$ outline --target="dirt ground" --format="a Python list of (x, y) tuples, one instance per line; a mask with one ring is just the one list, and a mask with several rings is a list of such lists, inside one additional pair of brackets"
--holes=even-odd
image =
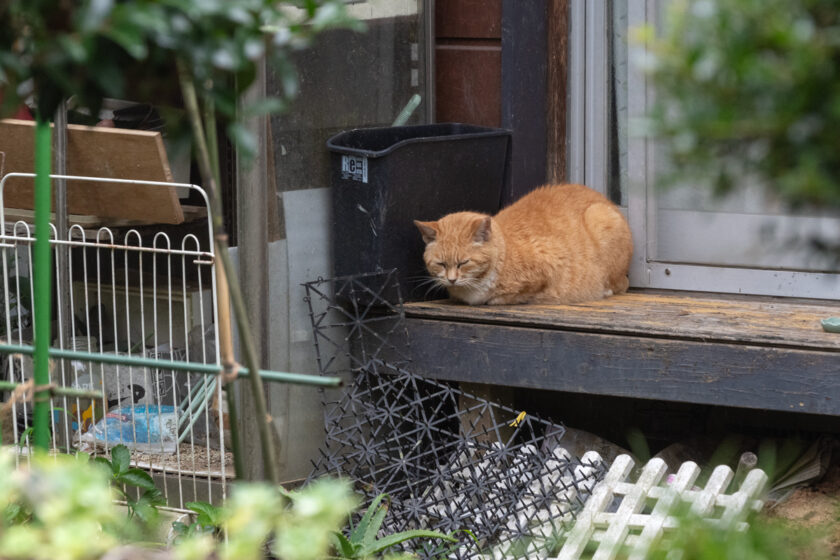
[(764, 512), (768, 517), (783, 520), (787, 525), (812, 531), (823, 545), (829, 550), (833, 557), (840, 558), (840, 457), (835, 456), (828, 470), (821, 480), (808, 486), (798, 488), (785, 499), (775, 504), (770, 504)]

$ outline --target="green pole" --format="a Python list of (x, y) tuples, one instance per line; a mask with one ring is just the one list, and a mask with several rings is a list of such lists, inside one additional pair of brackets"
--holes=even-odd
[[(34, 275), (34, 383), (36, 387), (46, 387), (49, 383), (49, 348), (51, 337), (51, 270), (50, 231), (49, 223), (51, 208), (51, 185), (50, 181), (51, 159), (51, 135), (50, 124), (38, 113), (35, 131), (35, 186), (34, 203), (35, 241), (33, 251)], [(49, 447), (50, 439), (49, 424), (50, 406), (48, 390), (40, 390), (34, 394), (34, 447), (45, 450)]]
[[(64, 359), (86, 361), (96, 363), (120, 365), (128, 367), (142, 367), (198, 373), (208, 375), (218, 375), (220, 371), (220, 365), (129, 356), (114, 354), (80, 351), (68, 349), (48, 348), (48, 357), (55, 359)], [(312, 386), (327, 387), (339, 387), (343, 383), (340, 377), (324, 377), (316, 375), (257, 370), (257, 376), (265, 381), (272, 381)], [(12, 345), (0, 343), (0, 353), (11, 354), (36, 355), (37, 348), (26, 345)], [(238, 369), (238, 375), (242, 377), (251, 377), (251, 371), (245, 367)]]

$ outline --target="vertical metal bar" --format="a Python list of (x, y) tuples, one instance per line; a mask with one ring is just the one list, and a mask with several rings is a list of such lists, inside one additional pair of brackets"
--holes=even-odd
[[(195, 358), (191, 354), (190, 349), (189, 326), (191, 322), (187, 303), (189, 299), (186, 282), (188, 269), (186, 261), (186, 257), (182, 255), (181, 260), (181, 296), (183, 303), (183, 313), (184, 335), (186, 359), (188, 362)], [(179, 418), (178, 443), (179, 447), (182, 440), (182, 435), (190, 434), (191, 463), (193, 495), (197, 497), (197, 489), (195, 441), (194, 431), (191, 424), (188, 431), (181, 428)], [(193, 415), (192, 406), (194, 397), (191, 383), (192, 373), (187, 373), (185, 378), (186, 380), (186, 394), (179, 404), (178, 410), (181, 410), (185, 402), (189, 408), (189, 416), (192, 422)], [(182, 242), (181, 248), (186, 249), (187, 240), (192, 237), (188, 236)], [(208, 441), (210, 432), (206, 432)], [(203, 338), (203, 329), (201, 335)]]
[(570, 20), (568, 90), (569, 94), (568, 136), (567, 145), (568, 149), (567, 170), (568, 181), (572, 183), (585, 184), (586, 180), (585, 171), (585, 137), (586, 83), (585, 79), (586, 65), (586, 44), (585, 37), (586, 15), (586, 0), (571, 0)]
[[(117, 254), (112, 246), (110, 253), (111, 295), (111, 320), (113, 329), (114, 353), (119, 353), (118, 317), (117, 296), (117, 283), (116, 266)], [(118, 365), (112, 370), (114, 377), (113, 382), (116, 387), (116, 392), (117, 406), (120, 406), (123, 401), (122, 391), (123, 387), (121, 375), (120, 366)], [(132, 389), (129, 385), (128, 390), (129, 404), (133, 406), (133, 396)], [(103, 393), (107, 393), (107, 388), (103, 379)], [(114, 243), (113, 233), (111, 235), (111, 242)]]
[[(124, 243), (127, 248), (124, 257), (124, 285), (125, 295), (124, 299), (126, 326), (127, 352), (129, 356), (133, 356), (133, 346), (131, 334), (132, 326), (132, 322), (130, 302), (129, 261), (129, 241), (130, 237), (136, 238), (138, 247), (142, 245), (142, 239), (136, 230), (131, 230), (124, 236)], [(149, 389), (147, 369), (143, 368), (140, 373), (142, 386), (144, 391), (143, 399), (148, 407), (149, 399), (146, 394)], [(143, 314), (142, 285), (139, 300), (140, 304), (141, 338), (139, 342), (141, 354), (145, 357), (144, 340), (142, 335), (143, 331), (142, 323), (143, 321)], [(137, 407), (132, 405), (131, 412), (132, 434), (132, 441), (137, 441), (135, 417)], [(134, 395), (134, 368), (129, 365), (129, 387)], [(142, 279), (142, 252), (138, 251), (140, 274)]]
[[(72, 280), (69, 275), (70, 248), (57, 243), (55, 250), (55, 272), (57, 313), (58, 347), (67, 348), (70, 332), (70, 322), (74, 320), (69, 295)], [(67, 102), (63, 99), (55, 112), (53, 129), (54, 135), (54, 174), (67, 175), (66, 149), (67, 145)], [(54, 181), (55, 195), (55, 217), (56, 239), (60, 239), (67, 235), (69, 226), (67, 196), (67, 181), (60, 178)], [(70, 431), (70, 421), (66, 415), (69, 410), (67, 396), (62, 396), (62, 403), (65, 413), (63, 424), (64, 428), (65, 446), (69, 453), (71, 444)], [(61, 384), (67, 386), (66, 361), (60, 361)]]
[[(58, 449), (59, 437), (60, 433), (56, 426), (55, 409), (55, 399), (60, 397), (56, 394), (51, 392), (50, 399), (50, 414), (49, 414), (52, 437), (52, 451), (57, 453)], [(57, 240), (57, 231), (51, 223), (50, 228), (51, 240)], [(55, 369), (50, 374), (50, 379), (53, 384), (56, 380)], [(53, 247), (49, 248), (55, 257), (56, 248), (58, 247), (58, 244), (52, 243)], [(57, 266), (57, 262), (55, 259), (52, 264)], [(51, 270), (51, 273), (56, 272), (57, 274), (57, 270)], [(56, 305), (61, 305), (58, 301)], [(55, 361), (54, 363), (53, 368), (55, 368)]]
[[(97, 325), (96, 332), (99, 352), (103, 352), (103, 328), (102, 305), (102, 249), (100, 246), (100, 235), (102, 231), (101, 228), (97, 233), (95, 238), (96, 272), (95, 315)], [(93, 374), (94, 369), (98, 369), (99, 388), (94, 384), (93, 390), (102, 389), (102, 397), (101, 401), (102, 409), (99, 414), (103, 419), (108, 413), (107, 397), (104, 387), (105, 380), (104, 373), (104, 364), (91, 364), (91, 379), (97, 379)], [(105, 441), (109, 441), (109, 434), (108, 436), (109, 427), (107, 421), (104, 425), (105, 433)], [(96, 425), (98, 419), (96, 414), (92, 414), (92, 427)], [(90, 322), (88, 322), (88, 335), (90, 335)]]
[[(171, 253), (167, 255), (167, 309), (170, 359), (175, 361), (176, 357), (175, 353), (174, 330), (173, 290), (172, 279), (172, 256)], [(179, 501), (180, 507), (184, 508), (184, 502), (181, 459), (180, 448), (180, 441), (177, 436), (177, 430), (176, 428), (175, 443), (176, 466), (179, 494)], [(170, 371), (170, 378), (172, 394), (172, 403), (174, 412), (178, 410), (178, 388), (175, 370)], [(167, 248), (171, 249), (170, 241), (167, 238)], [(183, 305), (186, 306), (186, 299), (183, 299)]]
[[(28, 279), (27, 285), (24, 288), (34, 301), (34, 279), (32, 246), (24, 246), (25, 261), (27, 265)], [(30, 428), (29, 419), (29, 405), (25, 400), (21, 405), (23, 416), (25, 433)], [(16, 320), (18, 341), (22, 343), (23, 339), (23, 331), (24, 325), (20, 314), (18, 312)], [(15, 293), (18, 302), (22, 301), (21, 297), (22, 293), (21, 280), (20, 274), (15, 274)], [(19, 358), (19, 367), (20, 371), (19, 382), (24, 383), (27, 377), (26, 364), (22, 358)], [(18, 252), (20, 245), (16, 245), (15, 252), (15, 262), (19, 264), (21, 260)], [(28, 447), (32, 444), (31, 437), (25, 436), (23, 443)], [(30, 236), (29, 228), (25, 227), (25, 235)], [(19, 435), (15, 431), (15, 444), (19, 439)], [(15, 224), (15, 233), (17, 233), (18, 224)]]
[[(82, 425), (81, 421), (82, 409), (81, 410), (82, 402), (78, 397), (75, 397), (75, 408), (71, 407), (72, 414), (70, 419), (71, 427), (74, 418), (76, 422), (75, 436), (81, 439), (82, 431)], [(74, 387), (79, 387), (79, 374), (78, 370), (72, 362), (64, 362), (69, 363), (72, 374), (72, 382)], [(69, 324), (69, 331), (67, 341), (73, 341), (76, 335), (76, 324), (75, 320), (71, 320)], [(72, 314), (75, 307), (75, 295), (72, 289), (69, 293), (69, 306)], [(71, 226), (67, 233), (68, 240), (72, 239), (74, 232), (78, 226)], [(68, 276), (72, 278), (73, 270), (73, 265), (72, 260), (68, 264)], [(71, 345), (68, 343), (67, 348), (75, 349), (75, 344)], [(81, 254), (84, 255), (84, 250)]]
[[(0, 251), (2, 259), (3, 281), (3, 292), (4, 298), (3, 302), (4, 312), (4, 332), (6, 339), (11, 340), (11, 326), (9, 276), (8, 249), (3, 247)], [(14, 382), (14, 378), (13, 374), (14, 370), (13, 364), (15, 359), (11, 356), (6, 356), (5, 359), (6, 368), (8, 372), (8, 381)], [(13, 403), (12, 413), (12, 434), (15, 435), (16, 431), (16, 423), (14, 419), (16, 415), (16, 408)], [(0, 443), (7, 445), (12, 442), (6, 441), (0, 441)], [(0, 212), (0, 219), (2, 219), (2, 212)]]
[[(630, 277), (631, 285), (645, 287), (651, 284), (651, 272), (648, 263), (656, 248), (648, 245), (655, 239), (655, 222), (651, 219), (647, 189), (648, 181), (652, 172), (651, 158), (652, 146), (648, 139), (632, 135), (628, 140), (627, 188), (628, 220), (633, 232), (634, 249), (630, 269)], [(648, 98), (646, 76), (639, 70), (629, 65), (628, 70), (628, 120), (641, 118), (646, 115)], [(633, 28), (640, 27), (648, 21), (649, 0), (628, 0), (628, 27)]]
[[(81, 250), (82, 260), (82, 275), (84, 315), (84, 335), (83, 339), (87, 352), (99, 351), (99, 341), (91, 334), (91, 319), (90, 315), (91, 299), (91, 290), (90, 281), (91, 277), (89, 273), (87, 245)], [(94, 370), (96, 364), (88, 363), (86, 370), (88, 377), (89, 388), (93, 390), (98, 389), (95, 382), (96, 378)], [(98, 404), (96, 399), (91, 399), (89, 405), (91, 424), (95, 423)], [(79, 423), (80, 433), (84, 431), (85, 427), (85, 421), (84, 414), (86, 410), (79, 410), (80, 419)], [(87, 234), (80, 225), (77, 230), (86, 244), (88, 241)], [(73, 345), (75, 349), (77, 345), (76, 340), (73, 340)], [(98, 454), (98, 450), (94, 448), (94, 455)], [(107, 439), (107, 430), (105, 435)]]
[[(51, 257), (49, 240), (50, 232), (51, 186), (50, 182), (51, 152), (51, 132), (49, 122), (39, 113), (37, 117), (35, 136), (35, 234), (36, 238), (34, 247), (35, 269), (35, 304), (34, 344), (35, 348), (34, 363), (34, 385), (45, 387), (49, 384), (49, 352), (51, 325)], [(39, 390), (34, 395), (34, 442), (36, 447), (43, 450), (48, 448), (50, 439), (49, 428), (49, 417), (50, 407), (48, 390)]]
[[(152, 294), (154, 354), (155, 358), (160, 358), (159, 319), (158, 311), (159, 305), (158, 276), (158, 254), (152, 255)], [(161, 372), (160, 368), (155, 368), (154, 380), (153, 382), (156, 388), (156, 393), (157, 401), (155, 410), (159, 421), (162, 425), (162, 411), (163, 401), (161, 393), (161, 376), (163, 375), (165, 384), (165, 373)], [(159, 248), (158, 241), (163, 238), (166, 242), (166, 248), (169, 249), (169, 238), (161, 233), (156, 233), (153, 239), (153, 247)], [(160, 446), (161, 444), (161, 469), (165, 476), (167, 469), (162, 460), (163, 448), (163, 441), (161, 437)], [(169, 498), (168, 485), (164, 483), (164, 496), (168, 504)], [(153, 465), (153, 459), (154, 455), (150, 453), (150, 464)], [(149, 418), (147, 412), (147, 422), (150, 422)]]
[[(71, 288), (71, 278), (66, 273), (70, 256), (70, 248), (59, 245), (56, 252), (57, 259), (56, 276), (57, 291), (60, 296), (58, 300), (59, 337), (69, 337), (70, 330), (69, 326), (73, 316), (67, 295)], [(63, 99), (56, 111), (54, 119), (54, 175), (67, 175), (66, 151), (67, 147), (67, 102)], [(55, 191), (55, 226), (57, 230), (57, 238), (61, 238), (67, 234), (69, 227), (67, 181), (62, 178), (57, 178), (54, 183)], [(67, 338), (60, 340), (67, 347)]]
[(609, 30), (606, 2), (589, 2), (586, 6), (586, 26), (585, 86), (586, 90), (585, 127), (586, 132), (585, 147), (585, 184), (603, 194), (607, 194), (607, 180), (609, 156), (609, 63), (607, 34)]
[(436, 113), (435, 82), (436, 78), (435, 69), (435, 49), (436, 45), (435, 28), (435, 0), (422, 0), (423, 8), (423, 29), (425, 60), (425, 75), (424, 79), (426, 118), (426, 123), (432, 123), (436, 122)]
[[(58, 347), (62, 349), (66, 348), (65, 340), (69, 335), (61, 315), (71, 308), (69, 293), (63, 293), (59, 288), (56, 294), (59, 317), (57, 322), (58, 334)], [(70, 430), (71, 422), (69, 414), (71, 402), (67, 395), (63, 395), (61, 399), (63, 411), (62, 422), (65, 452), (70, 454), (72, 441)], [(61, 286), (68, 276), (68, 270), (60, 268), (60, 257), (61, 249), (60, 245), (56, 244), (55, 251), (56, 261), (55, 265), (57, 286)], [(60, 382), (62, 387), (67, 387), (69, 383), (66, 360), (60, 360), (56, 362), (60, 372)], [(56, 238), (66, 234), (67, 230), (61, 232), (56, 230)]]

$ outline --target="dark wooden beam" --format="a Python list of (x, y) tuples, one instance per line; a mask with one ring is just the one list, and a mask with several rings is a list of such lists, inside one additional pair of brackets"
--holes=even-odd
[(412, 362), (409, 366), (413, 372), (436, 379), (482, 383), (527, 388), (778, 411), (792, 411), (815, 414), (840, 415), (840, 363), (837, 353), (721, 343), (714, 343), (483, 324), (408, 318), (406, 322)]
[(552, 183), (562, 183), (567, 181), (566, 156), (567, 118), (568, 47), (569, 29), (569, 0), (549, 0), (548, 16), (547, 118), (547, 180)]
[(510, 183), (501, 203), (505, 204), (514, 201), (534, 188), (546, 182), (547, 118), (547, 40), (548, 0), (502, 0), (502, 77), (501, 126), (513, 131), (513, 138), (510, 165)]

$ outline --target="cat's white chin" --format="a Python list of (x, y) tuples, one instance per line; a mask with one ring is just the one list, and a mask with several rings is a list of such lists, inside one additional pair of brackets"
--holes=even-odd
[(455, 284), (447, 287), (448, 292), (451, 298), (470, 305), (482, 305), (487, 303), (492, 297), (495, 286), (496, 274), (492, 273), (476, 284), (462, 285)]
[(460, 288), (456, 286), (447, 288), (451, 299), (452, 299), (471, 305), (481, 305), (487, 303), (490, 294), (483, 290), (478, 290), (471, 288)]

